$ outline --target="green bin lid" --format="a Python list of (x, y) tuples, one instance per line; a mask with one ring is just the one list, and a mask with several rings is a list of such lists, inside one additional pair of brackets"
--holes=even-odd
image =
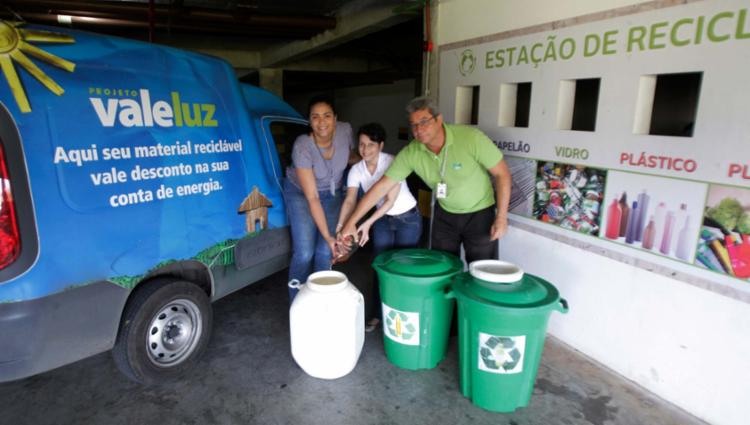
[(456, 256), (445, 252), (423, 249), (402, 249), (400, 250), (392, 250), (381, 253), (374, 260), (372, 266), (378, 270), (398, 276), (424, 277), (450, 275), (459, 272), (463, 269), (463, 262)]
[(462, 274), (455, 279), (453, 286), (459, 297), (464, 296), (469, 297), (484, 303), (505, 307), (522, 308), (538, 307), (555, 303), (559, 298), (559, 293), (555, 287), (543, 279), (524, 273), (516, 266), (509, 263), (497, 260), (483, 260), (471, 263), (470, 272)]

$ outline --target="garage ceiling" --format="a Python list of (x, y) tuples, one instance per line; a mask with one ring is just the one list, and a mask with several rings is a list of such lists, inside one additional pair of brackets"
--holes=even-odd
[(0, 0), (0, 18), (48, 25), (61, 26), (143, 40), (209, 53), (227, 59), (247, 81), (255, 82), (260, 68), (283, 69), (285, 95), (298, 91), (327, 90), (332, 88), (391, 82), (395, 80), (420, 77), (422, 53), (422, 7), (425, 0), (98, 0)]

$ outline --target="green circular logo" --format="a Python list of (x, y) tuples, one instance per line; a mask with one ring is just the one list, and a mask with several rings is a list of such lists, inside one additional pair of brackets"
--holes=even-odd
[(465, 49), (461, 54), (459, 64), (459, 70), (462, 76), (466, 76), (470, 74), (474, 71), (476, 64), (476, 59), (471, 49)]

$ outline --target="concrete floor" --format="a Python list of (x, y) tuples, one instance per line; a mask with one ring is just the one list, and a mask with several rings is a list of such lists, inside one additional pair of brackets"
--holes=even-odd
[[(308, 377), (295, 363), (289, 350), (288, 307), (285, 273), (281, 273), (214, 303), (214, 333), (206, 354), (193, 374), (180, 380), (151, 387), (143, 387), (125, 380), (116, 369), (108, 352), (28, 379), (0, 385), (0, 424), (11, 424), (385, 424), (464, 424), (553, 425), (557, 424), (690, 425), (703, 422), (606, 370), (555, 339), (548, 337), (530, 406), (510, 414), (492, 413), (476, 407), (460, 394), (456, 336), (451, 337), (446, 358), (434, 370), (408, 371), (394, 367), (385, 357), (381, 330), (366, 334), (365, 346), (357, 366), (351, 374), (332, 382)], [(367, 282), (368, 267), (363, 267), (366, 255), (357, 254), (353, 261), (341, 267), (354, 283)], [(367, 297), (370, 288), (362, 288)]]

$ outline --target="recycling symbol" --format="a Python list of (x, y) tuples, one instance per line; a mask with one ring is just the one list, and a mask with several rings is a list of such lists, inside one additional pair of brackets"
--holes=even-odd
[(407, 314), (393, 310), (391, 310), (386, 317), (386, 328), (388, 333), (393, 337), (404, 340), (410, 340), (416, 333), (416, 327), (410, 323)]
[(488, 372), (505, 374), (520, 373), (523, 368), (523, 354), (525, 342), (525, 336), (517, 336), (513, 337), (503, 336), (495, 336), (480, 333), (480, 344), (479, 353), (480, 359), (479, 368)]

